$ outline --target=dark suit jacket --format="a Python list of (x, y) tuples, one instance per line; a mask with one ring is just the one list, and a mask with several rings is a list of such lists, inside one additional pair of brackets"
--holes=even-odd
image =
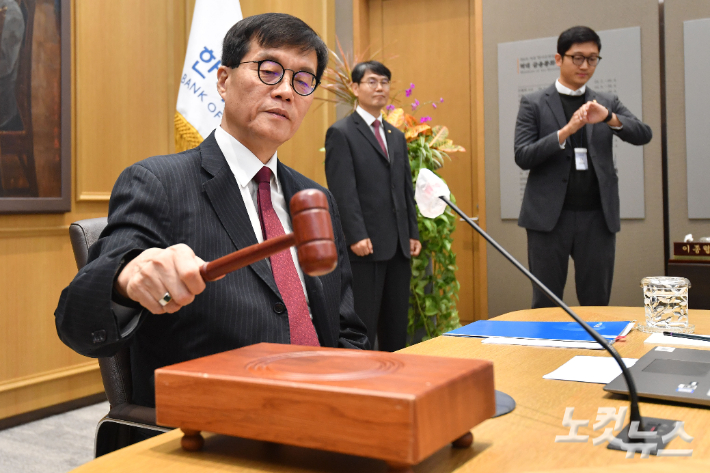
[[(567, 187), (567, 182), (574, 159), (574, 149), (568, 141), (564, 150), (560, 149), (557, 133), (567, 122), (559, 95), (554, 84), (548, 88), (522, 97), (516, 125), (515, 138), (515, 161), (523, 170), (530, 170), (518, 223), (519, 226), (538, 231), (551, 231), (556, 224), (563, 208)], [(617, 132), (604, 123), (585, 125), (589, 160), (595, 171), (599, 182), (602, 208), (609, 231), (617, 233), (620, 229), (620, 210), (618, 178), (613, 162), (612, 139), (614, 134), (624, 141), (637, 145), (643, 145), (651, 141), (652, 133), (650, 127), (639, 120), (620, 102), (617, 96), (593, 91), (587, 86), (586, 101), (596, 101), (614, 112), (624, 127)]]
[[(384, 128), (388, 147), (389, 161), (385, 156), (372, 130), (358, 113), (354, 113), (338, 121), (328, 129), (325, 142), (326, 154), (325, 168), (328, 185), (343, 216), (342, 223), (349, 254), (354, 261), (383, 261), (391, 259), (399, 246), (406, 259), (410, 257), (409, 239), (419, 239), (413, 188), (406, 141), (403, 133), (385, 121)], [(371, 238), (374, 253), (363, 258), (356, 256), (348, 247), (366, 238)]]
[[(115, 275), (124, 256), (152, 247), (164, 248), (179, 243), (188, 244), (202, 260), (209, 261), (257, 242), (237, 182), (212, 134), (197, 148), (179, 154), (149, 158), (126, 169), (115, 183), (109, 207), (108, 225), (99, 241), (90, 249), (89, 262), (62, 293), (55, 315), (58, 333), (63, 342), (83, 355), (97, 357), (111, 356), (125, 343), (131, 343), (131, 357), (134, 382), (134, 403), (153, 406), (152, 372), (159, 367), (260, 342), (290, 343), (288, 318), (269, 265), (263, 260), (229, 274), (223, 279), (207, 284), (207, 288), (192, 303), (174, 314), (153, 315), (144, 310), (139, 325), (129, 336), (123, 338), (111, 307), (112, 289)], [(308, 188), (318, 188), (327, 194), (339, 257), (337, 269), (325, 276), (305, 278), (314, 325), (321, 344), (330, 347), (365, 348), (368, 344), (365, 327), (353, 310), (350, 268), (336, 204), (327, 190), (279, 162), (278, 177), (288, 202), (297, 191)]]

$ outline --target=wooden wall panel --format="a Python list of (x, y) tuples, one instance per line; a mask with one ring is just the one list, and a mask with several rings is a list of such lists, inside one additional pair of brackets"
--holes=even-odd
[[(13, 228), (0, 228), (0, 335), (0, 419), (103, 391), (96, 361), (80, 356), (64, 345), (57, 337), (53, 315), (61, 290), (77, 272), (68, 237), (68, 224), (48, 225), (49, 216), (34, 216), (30, 219), (11, 219), (20, 224)], [(6, 224), (9, 219), (1, 218), (0, 223)]]
[[(77, 200), (107, 200), (114, 182), (121, 171), (130, 164), (153, 155), (164, 154), (174, 149), (172, 126), (178, 82), (175, 77), (176, 63), (182, 67), (184, 56), (176, 58), (177, 51), (185, 49), (172, 47), (184, 36), (184, 9), (178, 8), (183, 3), (172, 0), (126, 0), (119, 2), (75, 2), (76, 41), (75, 46), (76, 113)], [(174, 15), (182, 12), (177, 22)]]
[[(468, 0), (439, 0), (434, 10), (428, 0), (370, 0), (369, 5), (369, 26), (372, 50), (381, 52), (377, 57), (393, 71), (393, 94), (405, 90), (412, 82), (416, 86), (411, 97), (407, 99), (402, 92), (398, 97), (407, 110), (411, 110), (410, 104), (415, 98), (422, 102), (437, 101), (438, 109), (427, 103), (416, 113), (417, 117), (433, 116), (433, 123), (446, 125), (454, 142), (467, 148), (465, 153), (451, 153), (452, 160), (447, 162), (441, 171), (462, 210), (471, 216), (478, 216), (484, 202), (477, 201), (484, 185), (478, 178), (480, 172), (478, 154), (480, 150), (482, 111), (478, 109), (480, 81), (476, 75), (476, 64), (481, 54), (477, 52), (475, 6), (477, 2)], [(461, 285), (459, 307), (460, 318), (465, 322), (487, 317), (485, 282), (485, 244), (467, 224), (459, 222), (454, 237), (454, 250), (457, 254), (457, 277)], [(443, 103), (438, 102), (440, 98), (445, 98)]]
[[(665, 0), (666, 90), (667, 118), (668, 191), (669, 201), (670, 254), (673, 254), (673, 241), (683, 241), (685, 234), (692, 233), (696, 241), (703, 236), (710, 236), (710, 219), (688, 219), (688, 207), (685, 114), (685, 66), (684, 41), (684, 22), (690, 20), (710, 18), (710, 2), (699, 2), (691, 0)], [(660, 130), (656, 136), (660, 137)]]
[(103, 391), (98, 364), (92, 360), (45, 372), (39, 372), (29, 376), (0, 383), (0, 419), (1, 419), (55, 405), (71, 400), (83, 398)]
[(363, 54), (365, 50), (369, 47), (370, 37), (369, 5), (367, 0), (353, 0), (353, 47), (355, 55), (359, 57)]
[[(473, 206), (479, 218), (478, 223), (483, 230), (487, 230), (486, 218), (485, 179), (485, 130), (483, 74), (483, 29), (482, 6), (483, 0), (472, 0), (469, 7), (470, 25), (471, 63), (470, 67), (471, 81), (471, 94), (472, 144), (470, 150), (473, 162), (472, 167), (471, 182), (474, 189)], [(476, 319), (489, 319), (488, 294), (488, 278), (487, 265), (488, 243), (476, 233), (473, 240), (473, 312)]]

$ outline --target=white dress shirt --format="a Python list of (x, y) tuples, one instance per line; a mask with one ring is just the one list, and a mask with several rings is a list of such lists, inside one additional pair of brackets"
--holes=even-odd
[(558, 78), (555, 83), (557, 91), (561, 94), (573, 96), (580, 96), (585, 94), (586, 90), (586, 84), (579, 88), (580, 89), (574, 90), (570, 89), (560, 83)]
[[(215, 138), (219, 147), (223, 153), (232, 172), (239, 186), (241, 193), (253, 230), (258, 242), (263, 242), (264, 238), (258, 213), (258, 203), (257, 199), (258, 185), (254, 180), (255, 174), (265, 166), (272, 170), (271, 185), (271, 198), (273, 207), (281, 223), (285, 233), (290, 233), (292, 229), (286, 200), (277, 175), (277, 154), (276, 152), (265, 165), (247, 148), (236, 139), (218, 126), (215, 131)], [(290, 251), (308, 303), (308, 298), (303, 273), (298, 261), (296, 247), (291, 247)]]
[(381, 113), (378, 117), (375, 117), (358, 105), (356, 111), (365, 121), (371, 129), (374, 135), (375, 131), (373, 125), (376, 120), (380, 122), (379, 132), (386, 149), (388, 150), (388, 146), (384, 128), (382, 125), (382, 117)]

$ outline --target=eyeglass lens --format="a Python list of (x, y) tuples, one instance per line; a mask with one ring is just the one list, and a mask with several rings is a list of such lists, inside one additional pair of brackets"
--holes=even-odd
[[(260, 63), (259, 68), (259, 77), (266, 85), (274, 85), (278, 83), (282, 80), (284, 73), (284, 68), (278, 63), (271, 61), (265, 61)], [(316, 85), (316, 79), (314, 75), (305, 71), (299, 71), (294, 74), (292, 81), (292, 85), (295, 91), (300, 95), (306, 96), (312, 94)]]
[(591, 57), (587, 57), (579, 55), (574, 55), (576, 56), (572, 56), (572, 60), (575, 65), (579, 66), (583, 65), (584, 61), (586, 60), (589, 65), (593, 67), (596, 66), (601, 58), (596, 56)]
[(374, 80), (368, 80), (366, 83), (370, 88), (375, 89), (377, 88), (378, 84), (384, 88), (386, 88), (390, 86), (390, 84), (389, 80), (384, 80), (380, 81)]

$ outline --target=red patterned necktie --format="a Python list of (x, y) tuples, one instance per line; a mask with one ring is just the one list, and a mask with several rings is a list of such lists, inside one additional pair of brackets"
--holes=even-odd
[[(296, 345), (320, 346), (316, 332), (310, 316), (302, 284), (295, 267), (291, 252), (287, 249), (271, 256), (270, 258), (273, 275), (278, 288), (287, 309), (290, 331), (290, 343)], [(272, 204), (270, 183), (271, 171), (268, 167), (263, 167), (256, 175), (254, 179), (258, 184), (258, 192), (257, 196), (260, 219), (265, 240), (275, 238), (285, 233)]]
[(380, 128), (381, 124), (379, 120), (377, 119), (376, 119), (373, 124), (374, 132), (376, 138), (386, 158), (389, 159), (387, 149), (380, 133)]

